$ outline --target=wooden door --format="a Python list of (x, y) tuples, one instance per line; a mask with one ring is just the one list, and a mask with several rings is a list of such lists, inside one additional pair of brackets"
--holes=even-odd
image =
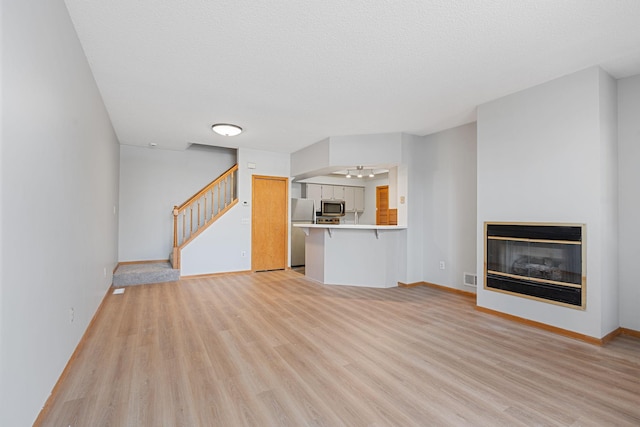
[(388, 186), (377, 186), (376, 189), (376, 225), (389, 225), (389, 214), (388, 191)]
[(288, 178), (281, 177), (263, 176), (253, 175), (252, 181), (252, 271), (260, 271), (285, 269), (287, 264), (288, 230)]

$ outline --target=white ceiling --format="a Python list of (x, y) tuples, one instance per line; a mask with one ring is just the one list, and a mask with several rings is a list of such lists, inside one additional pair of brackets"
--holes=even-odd
[[(157, 142), (159, 148), (184, 149), (190, 143), (292, 152), (330, 136), (394, 132), (424, 135), (475, 120), (475, 106), (499, 97), (597, 64), (617, 78), (640, 74), (640, 1), (636, 0), (296, 0), (255, 1), (175, 0), (65, 0), (121, 144), (144, 145)], [(217, 122), (236, 123), (246, 130), (238, 137), (224, 137), (212, 133), (210, 125)]]

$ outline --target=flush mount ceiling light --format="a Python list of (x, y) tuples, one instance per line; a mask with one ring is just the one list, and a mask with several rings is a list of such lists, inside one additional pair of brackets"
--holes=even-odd
[(242, 128), (236, 125), (232, 124), (219, 123), (212, 125), (212, 130), (218, 134), (224, 136), (236, 136), (242, 132)]

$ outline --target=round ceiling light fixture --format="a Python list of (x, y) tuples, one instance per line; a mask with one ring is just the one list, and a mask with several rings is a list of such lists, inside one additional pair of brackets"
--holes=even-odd
[(234, 136), (238, 135), (242, 132), (243, 128), (233, 124), (220, 123), (212, 125), (212, 130), (218, 134), (224, 136)]

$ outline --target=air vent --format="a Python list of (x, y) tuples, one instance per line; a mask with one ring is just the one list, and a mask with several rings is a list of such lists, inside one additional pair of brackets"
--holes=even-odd
[(464, 285), (475, 287), (477, 286), (477, 277), (475, 274), (467, 273), (463, 273), (463, 281)]

